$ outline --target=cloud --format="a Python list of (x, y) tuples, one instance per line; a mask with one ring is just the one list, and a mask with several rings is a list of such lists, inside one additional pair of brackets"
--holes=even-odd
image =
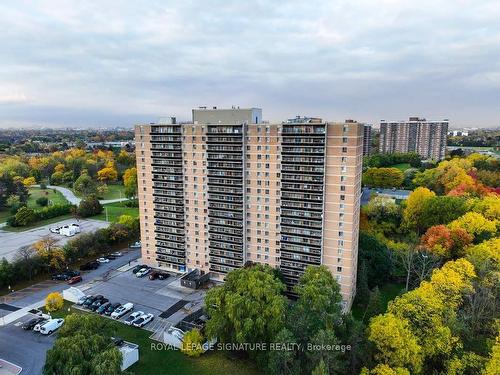
[(374, 0), (306, 1), (291, 0), (286, 2), (209, 0), (202, 2), (192, 0), (176, 1), (19, 1), (9, 0), (0, 4), (0, 103), (10, 103), (9, 110), (0, 110), (0, 124), (18, 121), (36, 124), (89, 124), (130, 125), (142, 115), (146, 123), (163, 114), (172, 114), (188, 119), (191, 108), (200, 105), (243, 105), (262, 106), (266, 119), (279, 120), (298, 114), (315, 115), (334, 120), (353, 117), (369, 122), (417, 114), (427, 117), (450, 118), (455, 125), (499, 126), (500, 108), (492, 103), (500, 102), (498, 75), (500, 69), (500, 8), (495, 0), (419, 1)]

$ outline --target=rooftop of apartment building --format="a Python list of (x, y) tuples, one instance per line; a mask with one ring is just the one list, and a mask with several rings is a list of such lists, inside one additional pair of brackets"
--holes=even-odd
[(409, 117), (408, 121), (404, 120), (382, 120), (379, 122), (384, 123), (419, 123), (426, 122), (430, 123), (443, 122), (449, 122), (449, 119), (437, 120), (426, 120), (426, 118), (415, 116), (411, 117)]

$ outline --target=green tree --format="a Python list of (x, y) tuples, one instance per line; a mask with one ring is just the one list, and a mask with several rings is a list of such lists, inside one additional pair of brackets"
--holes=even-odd
[(113, 343), (111, 337), (113, 330), (110, 323), (106, 320), (94, 315), (80, 314), (71, 314), (66, 317), (64, 325), (60, 329), (56, 340), (52, 349), (47, 350), (46, 361), (43, 371), (43, 375), (64, 374), (93, 375), (117, 375), (121, 374), (122, 355)]
[(306, 363), (311, 367), (321, 362), (325, 363), (328, 374), (341, 374), (345, 373), (345, 369), (343, 357), (343, 353), (339, 350), (336, 350), (335, 347), (341, 344), (332, 330), (326, 329), (319, 330), (310, 340), (311, 348), (306, 354), (307, 359)]
[(74, 183), (73, 188), (77, 194), (78, 194), (84, 197), (97, 194), (97, 184), (95, 180), (87, 174), (85, 173), (81, 175), (80, 175)]
[(369, 321), (373, 317), (384, 312), (384, 308), (380, 292), (376, 285), (375, 288), (370, 292), (368, 304), (367, 305), (363, 317), (363, 321)]
[(134, 166), (134, 168), (126, 169), (123, 175), (123, 179), (125, 190), (125, 196), (129, 198), (135, 198), (137, 195), (138, 187), (137, 174), (137, 170)]
[(4, 287), (9, 286), (14, 279), (14, 269), (11, 263), (10, 264), (4, 256), (0, 262), (0, 285)]
[(25, 226), (30, 224), (34, 222), (36, 219), (35, 211), (25, 206), (22, 206), (17, 212), (14, 217), (16, 226)]
[(206, 326), (206, 333), (209, 338), (216, 337), (223, 342), (270, 342), (283, 327), (285, 319), (286, 298), (282, 294), (285, 289), (284, 284), (276, 278), (273, 269), (264, 265), (254, 265), (249, 267), (234, 270), (228, 273), (223, 285), (210, 289), (205, 298), (206, 311), (210, 317)]
[(392, 187), (400, 187), (404, 180), (404, 175), (402, 171), (397, 168), (369, 168), (363, 175), (363, 183), (368, 186), (375, 187), (387, 188)]
[(338, 284), (334, 279), (331, 272), (325, 265), (320, 266), (308, 266), (295, 287), (294, 290), (298, 297), (294, 307), (300, 314), (305, 322), (307, 328), (306, 332), (313, 336), (318, 330), (326, 328), (332, 329), (336, 321), (340, 320), (342, 307), (341, 304), (342, 298), (340, 294), (340, 288)]
[(203, 352), (203, 336), (198, 329), (192, 329), (184, 335), (181, 350), (182, 352), (191, 357), (196, 357), (200, 356)]
[(90, 195), (81, 200), (77, 209), (77, 214), (82, 217), (87, 217), (94, 216), (99, 214), (103, 211), (103, 207), (95, 195)]
[(311, 375), (329, 375), (326, 364), (325, 363), (323, 360), (321, 360), (311, 373)]
[[(294, 350), (289, 350), (278, 348), (269, 352), (268, 365), (268, 371), (270, 375), (282, 375), (286, 374), (291, 375), (300, 374), (300, 363), (297, 357), (298, 353)], [(277, 335), (273, 341), (276, 344), (284, 347), (292, 344), (296, 344), (296, 339), (290, 331), (284, 328)]]
[(404, 211), (404, 218), (406, 225), (410, 228), (416, 229), (419, 236), (425, 228), (422, 218), (423, 211), (423, 207), (426, 201), (434, 197), (435, 197), (435, 193), (426, 188), (420, 187), (412, 192), (409, 196), (406, 202), (406, 207)]

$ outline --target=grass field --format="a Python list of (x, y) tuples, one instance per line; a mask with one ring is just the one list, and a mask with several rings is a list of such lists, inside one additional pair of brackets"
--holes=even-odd
[[(384, 310), (386, 309), (389, 302), (399, 295), (402, 290), (404, 289), (405, 285), (396, 283), (388, 283), (381, 287), (380, 290), (381, 297)], [(360, 321), (362, 318), (364, 313), (364, 309), (357, 306), (353, 306), (352, 311), (353, 316)]]
[(399, 163), (401, 164), (396, 164), (391, 166), (391, 167), (399, 169), (404, 172), (406, 170), (412, 167), (410, 165), (409, 163)]
[[(114, 335), (125, 340), (139, 345), (139, 361), (127, 370), (136, 375), (147, 375), (151, 374), (162, 375), (190, 374), (197, 375), (230, 375), (234, 374), (245, 375), (257, 375), (258, 371), (250, 361), (229, 358), (222, 352), (213, 352), (205, 354), (197, 358), (189, 358), (177, 350), (164, 348), (161, 350), (155, 350), (153, 345), (158, 343), (150, 339), (151, 332), (133, 327), (128, 326), (110, 319), (111, 323), (116, 331)], [(64, 307), (56, 313), (52, 313), (53, 318), (64, 317), (68, 314), (68, 309), (73, 313), (84, 313), (80, 310), (71, 308), (71, 303), (65, 301)], [(102, 319), (108, 319), (103, 316)], [(155, 347), (159, 348), (160, 344)]]
[(59, 191), (48, 189), (43, 190), (39, 188), (32, 187), (29, 190), (30, 195), (27, 203), (28, 207), (35, 209), (42, 208), (37, 203), (36, 205), (36, 200), (41, 197), (47, 197), (52, 204), (65, 204), (69, 203), (63, 195)]
[[(52, 204), (65, 204), (69, 203), (66, 199), (60, 192), (50, 189), (43, 190), (32, 186), (29, 190), (30, 195), (27, 202), (27, 207), (34, 209), (38, 209), (43, 208), (37, 204), (36, 200), (41, 197), (47, 197)], [(14, 228), (8, 227), (3, 229), (10, 231), (18, 232), (34, 228), (48, 224), (68, 218), (72, 216), (62, 216), (57, 218), (44, 221), (38, 222), (28, 227), (24, 227)], [(5, 222), (8, 217), (12, 216), (9, 209), (7, 208), (0, 212), (0, 223)]]
[(105, 221), (106, 219), (106, 210), (107, 214), (108, 221), (113, 222), (118, 220), (121, 215), (129, 215), (133, 217), (138, 217), (139, 213), (139, 209), (136, 207), (127, 207), (124, 202), (117, 202), (115, 203), (106, 204), (102, 207), (104, 207), (104, 211), (100, 214), (96, 216), (92, 217), (92, 219), (102, 220)]
[(108, 190), (100, 199), (107, 200), (123, 198), (125, 198), (124, 191), (124, 186), (120, 184), (107, 184)]

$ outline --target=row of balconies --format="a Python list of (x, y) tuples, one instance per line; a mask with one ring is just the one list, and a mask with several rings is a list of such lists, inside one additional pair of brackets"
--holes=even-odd
[(281, 241), (284, 242), (291, 243), (304, 246), (316, 246), (321, 247), (321, 239), (319, 238), (302, 237), (296, 236), (291, 236), (287, 234), (281, 233)]
[(207, 159), (212, 161), (221, 160), (235, 160), (240, 161), (244, 158), (241, 154), (221, 153), (208, 153)]
[(177, 205), (183, 206), (183, 199), (175, 198), (170, 198), (158, 196), (154, 196), (153, 199), (153, 203), (161, 203)]
[(214, 185), (209, 185), (209, 197), (211, 193), (230, 194), (242, 195), (244, 190), (240, 187), (226, 187)]
[(295, 182), (296, 181), (306, 182), (318, 184), (323, 184), (323, 176), (311, 175), (301, 175), (286, 173), (282, 173), (281, 180), (282, 182), (289, 181)]
[[(176, 180), (180, 182), (166, 182), (154, 181), (153, 184), (153, 188), (157, 189), (160, 188), (173, 189), (182, 190), (183, 188), (182, 178), (180, 178)], [(178, 176), (171, 176), (174, 177), (180, 177)], [(165, 176), (168, 177), (172, 177), (170, 176)]]
[(296, 226), (314, 228), (322, 228), (322, 221), (320, 220), (316, 221), (310, 220), (297, 219), (284, 217), (281, 217), (281, 225), (285, 225)]
[(312, 192), (323, 193), (323, 185), (318, 184), (312, 185), (314, 184), (304, 183), (296, 183), (282, 182), (281, 186), (283, 190), (287, 190), (306, 192)]
[(178, 250), (184, 252), (185, 248), (185, 244), (176, 242), (168, 241), (157, 240), (156, 243), (156, 247), (159, 248), (165, 248)]
[(212, 249), (213, 248), (209, 249), (209, 254), (212, 256), (219, 257), (230, 258), (238, 260), (242, 260), (244, 255), (240, 252), (224, 251), (226, 250)]
[(309, 210), (322, 211), (323, 207), (322, 203), (316, 203), (306, 202), (294, 201), (286, 200), (281, 202), (281, 208), (282, 210), (286, 208), (297, 209), (305, 209)]
[[(211, 264), (220, 264), (228, 266), (231, 266), (235, 268), (240, 268), (244, 265), (243, 264), (242, 260), (237, 260), (220, 257), (214, 257), (210, 256), (209, 259), (210, 259), (211, 267), (212, 269), (213, 265)], [(232, 270), (231, 268), (229, 271)]]
[(155, 222), (155, 228), (158, 228), (162, 226), (165, 226), (177, 228), (184, 228), (184, 224), (183, 220), (176, 221), (176, 220), (156, 219)]
[(308, 246), (296, 245), (290, 244), (282, 241), (281, 246), (281, 253), (288, 252), (294, 252), (308, 254), (316, 255), (320, 256), (321, 254), (321, 248), (319, 247), (317, 248)]
[(208, 215), (210, 217), (226, 218), (227, 219), (242, 220), (243, 216), (242, 212), (226, 211), (211, 209), (213, 210), (209, 210)]
[(159, 151), (152, 151), (152, 158), (159, 158), (176, 159), (181, 160), (182, 158), (182, 154), (179, 150), (179, 152)]
[(208, 177), (216, 176), (217, 177), (227, 177), (242, 178), (243, 174), (241, 171), (229, 171), (225, 170), (209, 169), (207, 172)]
[(309, 237), (321, 238), (322, 237), (322, 233), (321, 229), (314, 229), (304, 228), (290, 227), (282, 224), (281, 229), (281, 234), (284, 235), (298, 236)]
[(151, 135), (158, 134), (181, 134), (182, 132), (181, 126), (180, 124), (178, 125), (167, 126), (163, 125), (152, 125), (151, 128)]
[(241, 178), (234, 179), (236, 178), (231, 179), (219, 178), (209, 177), (208, 180), (208, 184), (228, 185), (242, 187), (243, 182)]
[(208, 153), (213, 152), (222, 152), (220, 151), (227, 152), (233, 152), (242, 153), (242, 146), (238, 145), (223, 145), (209, 144), (207, 148)]
[(315, 126), (311, 126), (289, 125), (291, 126), (284, 125), (282, 129), (282, 133), (283, 135), (292, 134), (296, 134), (312, 136), (324, 136), (325, 132), (325, 126), (323, 125)]
[(184, 214), (182, 213), (164, 212), (155, 212), (154, 218), (162, 218), (178, 220), (183, 220), (184, 218)]
[(301, 193), (299, 192), (295, 193), (287, 191), (282, 191), (281, 193), (282, 201), (285, 201), (286, 199), (307, 200), (322, 202), (323, 198), (322, 194)]
[(157, 254), (156, 260), (160, 262), (165, 262), (172, 263), (180, 265), (185, 265), (186, 263), (185, 257), (177, 257), (166, 255)]
[(153, 150), (162, 150), (181, 151), (182, 149), (182, 147), (180, 143), (153, 143), (152, 141), (151, 148)]
[(219, 169), (240, 170), (243, 168), (243, 164), (240, 160), (240, 162), (227, 161), (225, 162), (209, 161), (208, 164), (208, 168), (211, 169)]
[(155, 211), (161, 210), (159, 211), (176, 212), (184, 212), (184, 208), (183, 206), (156, 204), (154, 206)]
[(295, 154), (301, 155), (302, 154), (317, 154), (324, 155), (325, 150), (324, 147), (310, 146), (283, 146), (281, 150), (282, 154), (282, 155)]
[(214, 248), (226, 250), (234, 252), (242, 252), (243, 250), (243, 244), (235, 244), (226, 242), (218, 241), (210, 241), (210, 245), (209, 246), (210, 248)]
[(209, 233), (209, 239), (211, 240), (218, 241), (222, 241), (236, 243), (241, 243), (242, 241), (242, 237), (240, 236), (232, 236), (224, 234), (212, 233), (213, 232)]
[(324, 172), (324, 167), (322, 166), (300, 165), (292, 164), (283, 164), (280, 169), (284, 172), (293, 172), (298, 174), (305, 173), (314, 173), (322, 175)]
[(295, 164), (299, 163), (306, 164), (310, 164), (323, 165), (324, 163), (324, 159), (323, 157), (303, 156), (283, 155), (282, 158), (282, 165), (289, 164)]
[(310, 219), (322, 220), (322, 212), (314, 211), (301, 210), (281, 209), (281, 215), (287, 217), (294, 217)]
[(323, 137), (319, 138), (315, 138), (311, 137), (309, 138), (305, 137), (287, 136), (283, 136), (281, 141), (282, 147), (287, 145), (294, 146), (301, 145), (305, 145), (324, 146), (325, 144), (325, 140)]
[(215, 218), (209, 218), (209, 224), (215, 226), (226, 226), (238, 228), (243, 228), (243, 224), (242, 221), (231, 220), (227, 219)]
[(168, 241), (179, 242), (184, 243), (185, 239), (184, 236), (178, 236), (170, 234), (158, 233), (155, 234), (155, 239), (158, 240), (164, 240)]
[(173, 227), (157, 226), (156, 225), (155, 231), (158, 235), (161, 234), (165, 233), (166, 234), (171, 234), (175, 235), (175, 234), (179, 235), (184, 236), (184, 227), (177, 228)]
[(232, 211), (242, 211), (242, 205), (240, 204), (225, 203), (221, 203), (217, 202), (209, 201), (208, 208), (211, 209), (234, 210)]
[(214, 192), (210, 192), (208, 197), (208, 201), (216, 201), (229, 202), (237, 204), (242, 204), (243, 202), (243, 198), (240, 194), (240, 196), (235, 195), (231, 196), (223, 194), (218, 194)]
[(182, 191), (177, 190), (173, 190), (161, 189), (156, 188), (154, 189), (153, 190), (153, 195), (171, 196), (174, 197), (183, 197), (184, 195)]

